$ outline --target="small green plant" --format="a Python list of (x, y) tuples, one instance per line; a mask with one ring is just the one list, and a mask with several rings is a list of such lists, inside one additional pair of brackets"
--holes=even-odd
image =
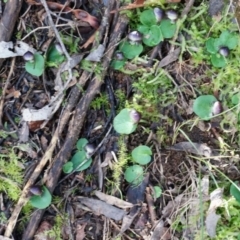
[[(126, 108), (121, 110), (119, 114), (114, 118), (114, 122), (113, 124), (114, 128), (118, 133), (123, 134), (130, 134), (136, 130), (138, 122), (140, 121), (141, 115), (135, 110)], [(149, 147), (142, 145), (137, 147), (132, 151), (131, 155), (133, 163), (138, 163), (142, 165), (148, 164), (151, 160), (152, 151)], [(141, 183), (144, 177), (144, 171), (142, 166), (136, 164), (131, 166), (126, 169), (124, 174), (126, 181), (133, 185), (137, 185)], [(117, 181), (119, 187), (119, 180), (122, 169), (125, 165), (129, 159), (126, 153), (127, 149), (125, 144), (123, 140), (121, 140), (119, 146), (120, 144), (119, 158), (118, 162), (114, 165), (113, 169), (114, 171), (113, 176), (116, 183)]]
[(151, 150), (148, 146), (141, 145), (137, 147), (131, 152), (133, 153), (131, 153), (133, 161), (141, 165), (145, 165), (149, 163), (151, 160), (152, 151)]
[(44, 209), (46, 208), (50, 205), (52, 200), (52, 196), (48, 189), (44, 186), (43, 187), (42, 185), (41, 192), (37, 192), (37, 195), (32, 196), (29, 201), (30, 201), (31, 205), (36, 208), (40, 209)]
[(142, 166), (137, 165), (133, 165), (133, 166), (128, 167), (125, 172), (124, 176), (127, 182), (129, 182), (129, 183), (134, 185), (138, 185), (143, 181), (144, 175), (144, 171)]
[(92, 158), (90, 156), (93, 152), (94, 151), (94, 147), (90, 144), (88, 144), (88, 140), (84, 138), (80, 138), (82, 139), (79, 139), (76, 145), (77, 150), (78, 150), (73, 156), (70, 161), (64, 164), (63, 167), (63, 172), (66, 173), (70, 173), (73, 171), (82, 171), (86, 169), (90, 166), (92, 162)]
[(221, 105), (219, 101), (212, 95), (204, 95), (200, 96), (194, 101), (193, 108), (194, 113), (199, 116), (202, 120), (209, 120), (215, 115), (219, 114), (221, 111)]
[[(143, 33), (143, 43), (148, 46), (153, 47), (151, 46), (155, 46), (165, 39), (166, 38), (170, 38), (174, 36), (176, 29), (176, 24), (170, 20), (168, 19), (164, 19), (159, 21), (159, 18), (157, 18), (154, 9), (150, 9), (143, 11), (140, 15), (140, 23), (137, 28), (139, 32)], [(160, 21), (160, 26), (159, 24)]]
[(229, 50), (232, 50), (236, 48), (238, 44), (239, 40), (239, 37), (234, 33), (230, 33), (227, 29), (220, 34), (219, 38), (209, 38), (206, 42), (206, 47), (207, 51), (211, 54), (211, 62), (215, 67), (220, 68), (225, 67), (227, 63), (227, 59), (226, 59), (229, 54)]
[[(134, 149), (133, 150), (131, 154), (132, 158), (132, 161), (138, 163), (142, 165), (144, 165), (148, 164), (151, 160), (152, 151), (151, 150), (148, 146), (142, 145), (140, 146), (139, 146)], [(125, 170), (125, 174), (124, 174), (126, 181), (130, 183), (130, 184), (137, 185), (141, 183), (144, 177), (144, 171), (142, 166), (136, 164), (134, 165), (129, 167)]]
[(43, 74), (45, 66), (45, 62), (44, 58), (41, 54), (37, 53), (33, 54), (32, 52), (28, 51), (23, 56), (24, 60), (26, 61), (25, 66), (25, 70), (29, 73), (35, 76), (41, 76)]
[(58, 240), (62, 240), (63, 239), (62, 235), (62, 231), (65, 221), (67, 221), (67, 216), (63, 217), (59, 215), (57, 215), (54, 220), (54, 224), (53, 227), (49, 230), (45, 231), (44, 234), (45, 235), (52, 239)]
[(46, 55), (46, 66), (51, 67), (57, 67), (65, 60), (65, 56), (63, 54), (62, 48), (60, 44), (59, 43), (55, 43), (50, 46)]
[(70, 55), (71, 54), (78, 53), (79, 51), (79, 46), (80, 38), (78, 37), (74, 37), (74, 34), (72, 30), (70, 34), (70, 35), (61, 34), (60, 32), (60, 35), (62, 40), (64, 44), (68, 47)]
[(142, 42), (148, 47), (152, 47), (157, 45), (165, 39), (172, 38), (176, 31), (176, 24), (173, 20), (169, 19), (163, 19), (162, 21), (163, 15), (163, 10), (156, 8), (151, 8), (140, 13), (137, 22), (138, 22), (136, 27), (138, 31), (133, 31), (129, 33), (127, 37), (129, 39), (124, 41), (120, 44), (114, 59), (110, 65), (116, 70), (123, 70), (124, 66), (127, 61), (126, 59), (130, 60), (135, 58), (139, 56), (143, 52), (144, 48)]
[(126, 109), (122, 109), (119, 114), (115, 117), (113, 123), (114, 130), (121, 134), (130, 134), (136, 130), (138, 123), (140, 120), (140, 112), (139, 114), (136, 110), (132, 109), (124, 108)]

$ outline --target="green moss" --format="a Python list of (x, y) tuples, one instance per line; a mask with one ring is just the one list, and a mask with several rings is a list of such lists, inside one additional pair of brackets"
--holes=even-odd
[(127, 165), (128, 161), (130, 158), (128, 154), (127, 153), (127, 147), (125, 141), (124, 136), (120, 136), (118, 142), (119, 149), (118, 154), (117, 162), (114, 163), (113, 168), (113, 175), (112, 173), (113, 179), (114, 184), (115, 182), (115, 187), (119, 190), (121, 177), (123, 172), (123, 168)]
[(19, 160), (13, 150), (9, 150), (8, 154), (0, 154), (0, 192), (2, 192), (6, 193), (9, 198), (15, 201), (19, 198), (23, 181), (23, 170), (20, 166)]

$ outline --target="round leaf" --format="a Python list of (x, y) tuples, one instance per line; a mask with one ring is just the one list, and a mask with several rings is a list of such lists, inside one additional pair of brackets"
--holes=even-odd
[(206, 47), (208, 52), (214, 54), (218, 52), (218, 49), (215, 45), (215, 39), (213, 38), (209, 38), (206, 42)]
[(232, 104), (236, 105), (239, 104), (240, 100), (240, 94), (234, 94), (231, 98), (231, 100)]
[(41, 76), (44, 71), (44, 66), (45, 62), (43, 56), (38, 53), (35, 53), (34, 56), (34, 61), (32, 62), (28, 61), (27, 63), (26, 61), (25, 67), (26, 71), (31, 74), (35, 76)]
[(132, 166), (127, 168), (125, 172), (125, 177), (126, 181), (134, 185), (136, 185), (140, 184), (143, 180), (144, 176), (144, 172), (142, 167), (138, 165), (134, 165)]
[(144, 165), (148, 164), (151, 160), (152, 151), (151, 150), (148, 146), (141, 145), (141, 146), (136, 147), (132, 152), (132, 157), (134, 161), (142, 165)]
[(144, 25), (139, 25), (137, 28), (139, 32), (143, 34), (147, 34), (149, 32), (149, 28), (151, 27)]
[(200, 96), (196, 99), (195, 100), (193, 104), (193, 110), (195, 114), (199, 116), (202, 120), (208, 120), (213, 116), (212, 111), (213, 104), (218, 100), (212, 95), (203, 95), (201, 96)]
[(119, 114), (115, 117), (113, 122), (113, 126), (116, 132), (120, 133), (121, 134), (130, 134), (136, 130), (137, 126), (137, 124), (132, 121), (130, 117), (130, 113), (131, 109), (122, 109)]
[(221, 68), (226, 66), (227, 62), (226, 60), (222, 55), (218, 54), (212, 54), (211, 57), (211, 63), (212, 63), (214, 67)]
[(120, 45), (119, 49), (127, 59), (132, 59), (139, 55), (140, 55), (143, 50), (143, 48), (142, 44), (131, 44), (127, 41), (125, 41)]
[[(84, 151), (78, 151), (71, 159), (71, 161), (73, 165), (73, 170), (80, 171), (82, 171), (86, 169), (91, 165), (92, 161), (91, 157), (90, 159), (87, 159), (86, 156), (86, 152)], [(82, 164), (84, 165), (81, 165)]]
[(148, 46), (153, 47), (151, 46), (156, 46), (158, 44), (162, 41), (163, 41), (163, 36), (159, 27), (160, 26), (154, 25), (152, 26), (151, 26), (149, 30), (144, 36), (143, 40), (144, 44), (146, 44)]
[(172, 38), (174, 35), (176, 31), (176, 24), (172, 22), (171, 21), (171, 20), (164, 19), (166, 20), (162, 20), (160, 26), (161, 31), (164, 38)]
[(52, 199), (52, 196), (48, 189), (44, 186), (42, 187), (43, 193), (39, 196), (35, 195), (30, 198), (30, 202), (32, 206), (37, 208), (40, 209), (44, 209), (48, 207), (51, 203)]
[(162, 189), (158, 186), (155, 186), (153, 187), (154, 191), (154, 196), (155, 198), (159, 198), (160, 197), (162, 193)]
[(123, 66), (124, 66), (126, 61), (124, 60), (113, 60), (111, 64), (111, 67), (116, 70), (121, 70), (119, 69), (123, 68)]
[(72, 162), (68, 162), (64, 164), (63, 167), (63, 172), (67, 174), (72, 172), (73, 170), (73, 163)]
[(140, 15), (140, 22), (144, 25), (150, 26), (156, 24), (157, 24), (157, 20), (155, 16), (154, 11), (151, 9), (150, 9), (143, 11)]
[(218, 50), (221, 47), (225, 46), (229, 48), (230, 49), (235, 49), (237, 46), (239, 41), (239, 37), (236, 34), (232, 33), (231, 33), (227, 30), (225, 31), (223, 31), (218, 39), (217, 38), (215, 42), (215, 46)]
[(77, 149), (81, 151), (81, 149), (82, 151), (87, 144), (88, 142), (89, 141), (85, 138), (80, 138), (77, 142), (76, 147), (77, 145)]

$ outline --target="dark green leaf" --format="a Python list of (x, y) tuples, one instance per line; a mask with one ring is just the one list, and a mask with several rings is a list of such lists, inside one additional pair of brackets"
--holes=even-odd
[(226, 30), (227, 31), (223, 31), (218, 39), (217, 38), (215, 42), (215, 46), (218, 50), (221, 47), (228, 47), (230, 49), (235, 49), (237, 46), (239, 41), (239, 37), (237, 35)]
[(151, 26), (148, 32), (144, 35), (143, 40), (144, 44), (146, 44), (148, 46), (153, 47), (151, 46), (156, 46), (158, 44), (162, 41), (163, 41), (163, 36), (159, 27), (160, 26), (154, 25), (152, 26)]
[(143, 174), (144, 172), (142, 167), (138, 165), (134, 165), (132, 166), (127, 168), (125, 172), (125, 175), (124, 175), (127, 182), (132, 183), (130, 184), (136, 185), (140, 184), (143, 180), (144, 176)]
[(209, 120), (212, 116), (212, 110), (213, 104), (218, 100), (212, 95), (203, 95), (201, 96), (200, 96), (196, 99), (195, 100), (193, 104), (193, 109), (194, 113), (198, 116), (203, 120)]
[(72, 172), (73, 170), (73, 163), (72, 162), (68, 162), (64, 164), (63, 167), (63, 172), (67, 174)]
[(156, 24), (157, 24), (157, 20), (153, 11), (153, 9), (149, 9), (144, 11), (140, 14), (140, 22), (144, 25), (150, 26)]
[(126, 60), (113, 60), (111, 63), (111, 67), (116, 70), (119, 70), (123, 68), (125, 64)]
[(152, 151), (151, 150), (148, 146), (141, 145), (137, 147), (132, 151), (132, 157), (134, 161), (142, 165), (148, 164), (151, 160)]
[(240, 94), (238, 93), (236, 94), (234, 94), (231, 99), (232, 104), (236, 105), (239, 104), (240, 100)]
[(86, 156), (86, 152), (84, 151), (79, 151), (71, 158), (71, 162), (73, 163), (73, 170), (80, 171), (82, 171), (86, 169), (91, 165), (92, 161), (91, 157), (90, 159), (87, 159)]
[(42, 188), (43, 192), (42, 195), (36, 196), (38, 195), (33, 196), (30, 198), (30, 202), (32, 206), (37, 208), (40, 209), (44, 209), (48, 207), (51, 203), (52, 199), (52, 196), (48, 189), (44, 186)]
[(176, 24), (172, 22), (170, 21), (172, 20), (163, 19), (165, 20), (162, 20), (160, 25), (160, 29), (164, 38), (172, 38), (174, 35), (176, 31)]
[(60, 65), (65, 59), (64, 55), (60, 53), (59, 53), (54, 44), (52, 45), (51, 45), (47, 53), (47, 65), (50, 67), (56, 67)]
[(213, 38), (209, 38), (206, 42), (206, 47), (208, 52), (213, 54), (217, 53), (219, 49), (216, 47), (215, 43), (215, 39)]
[(77, 149), (81, 151), (81, 149), (82, 151), (87, 144), (88, 142), (89, 141), (85, 138), (80, 138), (77, 142), (76, 147), (77, 145)]
[(26, 71), (31, 74), (35, 76), (40, 76), (42, 75), (44, 71), (45, 61), (42, 55), (38, 53), (35, 53), (34, 56), (34, 61), (32, 62), (28, 61), (27, 63), (26, 61), (25, 67)]
[(220, 68), (225, 67), (227, 63), (226, 58), (225, 59), (222, 55), (218, 54), (212, 54), (211, 57), (211, 62), (214, 67)]
[(139, 25), (138, 28), (137, 28), (140, 33), (144, 34), (144, 35), (148, 33), (150, 29), (150, 27), (145, 25)]
[(135, 57), (140, 55), (143, 50), (143, 48), (142, 44), (134, 44), (134, 45), (129, 43), (128, 41), (124, 41), (119, 47), (119, 49), (127, 59), (131, 59), (135, 58)]

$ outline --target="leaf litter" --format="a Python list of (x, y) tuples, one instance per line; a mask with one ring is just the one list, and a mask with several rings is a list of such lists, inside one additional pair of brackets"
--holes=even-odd
[[(93, 5), (87, 4), (82, 8), (81, 4), (72, 5), (47, 2), (42, 12), (50, 10), (59, 32), (65, 36), (60, 36), (67, 48), (66, 62), (55, 68), (47, 67), (42, 76), (34, 77), (25, 71), (20, 57), (27, 51), (36, 52), (40, 47), (40, 36), (46, 37), (52, 27), (47, 17), (40, 24), (32, 8), (22, 16), (23, 29), (19, 33), (27, 36), (24, 41), (10, 42), (0, 41), (1, 58), (16, 58), (14, 75), (3, 72), (3, 79), (8, 77), (11, 81), (3, 98), (5, 102), (3, 116), (5, 134), (0, 131), (2, 144), (1, 155), (8, 151), (8, 147), (14, 146), (14, 150), (22, 162), (23, 169), (28, 169), (27, 185), (22, 186), (22, 193), (13, 210), (9, 210), (4, 216), (10, 216), (9, 223), (5, 224), (0, 233), (9, 236), (20, 230), (13, 230), (17, 220), (21, 223), (21, 218), (25, 213), (21, 210), (29, 197), (28, 189), (36, 182), (46, 185), (56, 198), (46, 211), (39, 210), (31, 215), (29, 223), (24, 223), (22, 240), (38, 235), (37, 228), (41, 233), (41, 227), (45, 222), (49, 226), (45, 231), (64, 228), (69, 233), (61, 234), (65, 240), (73, 236), (77, 239), (113, 239), (118, 237), (124, 239), (179, 239), (180, 237), (193, 239), (203, 226), (210, 237), (217, 236), (216, 228), (222, 217), (215, 212), (223, 203), (223, 191), (219, 187), (209, 195), (209, 180), (214, 169), (220, 165), (228, 167), (229, 154), (237, 162), (240, 158), (223, 144), (219, 147), (216, 143), (218, 132), (222, 133), (219, 127), (220, 121), (209, 121), (209, 128), (198, 129), (196, 135), (190, 130), (199, 125), (194, 120), (191, 103), (200, 92), (197, 80), (201, 79), (201, 71), (210, 67), (203, 64), (195, 69), (187, 52), (182, 52), (185, 43), (175, 37), (171, 40), (164, 40), (155, 48), (155, 52), (149, 49), (149, 55), (134, 59), (125, 65), (133, 68), (124, 69), (131, 74), (112, 70), (109, 66), (110, 60), (114, 58), (113, 52), (117, 49), (119, 41), (126, 38), (129, 28), (127, 17), (123, 15), (117, 16), (118, 11), (127, 10), (142, 12), (144, 6), (150, 6), (153, 1), (136, 1), (125, 6), (113, 6), (111, 0), (106, 5), (107, 10), (103, 10), (93, 0)], [(134, 132), (123, 140), (126, 144), (126, 164), (119, 171), (120, 179), (118, 183), (113, 181), (114, 164), (121, 161), (120, 138), (112, 129), (113, 119), (125, 105), (131, 109), (136, 106), (143, 116)], [(62, 166), (77, 152), (75, 142), (85, 136), (91, 144), (96, 144), (92, 165), (87, 169), (63, 175)], [(148, 165), (141, 174), (142, 181), (135, 185), (124, 181), (124, 170), (133, 164), (130, 154), (133, 149), (147, 143), (153, 153), (147, 161)], [(155, 96), (163, 100), (166, 95), (165, 84), (161, 85), (156, 77), (164, 66), (164, 74), (160, 76), (162, 82), (166, 76), (170, 79), (172, 95), (177, 95), (177, 103), (160, 103), (156, 104), (158, 113), (154, 112), (154, 98), (149, 102), (145, 102), (151, 94), (143, 95), (147, 87), (159, 84), (158, 88), (153, 90)], [(211, 159), (218, 160), (218, 165), (201, 165), (196, 159)], [(188, 142), (178, 131), (182, 124), (187, 124)], [(54, 220), (57, 215), (64, 219), (66, 211), (71, 217), (62, 225)], [(42, 2), (28, 0), (27, 3), (41, 10)], [(74, 209), (71, 214), (64, 209), (62, 202), (68, 202)], [(4, 200), (0, 203), (7, 206), (13, 206), (7, 195), (3, 192)], [(162, 194), (156, 199), (150, 190), (157, 186)], [(193, 1), (189, 1), (182, 13), (190, 13)], [(200, 219), (200, 207), (209, 204), (208, 210), (204, 209), (204, 219)], [(77, 21), (79, 27), (76, 31), (66, 20)], [(180, 232), (174, 228), (176, 222), (185, 227)], [(141, 78), (142, 89), (137, 90), (138, 78)], [(128, 97), (122, 103), (120, 90)], [(17, 130), (17, 140), (12, 137), (12, 129)], [(78, 46), (73, 46), (74, 38), (80, 38)], [(209, 79), (205, 74), (204, 84), (208, 87)], [(44, 27), (35, 30), (32, 23)], [(111, 76), (110, 82), (105, 79), (106, 72)], [(30, 33), (24, 30), (26, 26), (34, 31)], [(60, 32), (61, 24), (68, 27)], [(76, 69), (78, 76), (73, 79), (73, 73)], [(8, 69), (8, 59), (3, 66)], [(41, 220), (40, 228), (35, 218)], [(0, 180), (6, 176), (1, 172)], [(190, 50), (200, 48), (191, 46)], [(173, 43), (182, 43), (181, 47)], [(96, 13), (92, 6), (97, 6)], [(68, 52), (75, 52), (70, 57)], [(180, 57), (186, 62), (179, 62)], [(112, 41), (113, 45), (109, 44), (108, 39)], [(131, 73), (140, 71), (138, 75)], [(110, 23), (111, 27), (103, 24)], [(115, 12), (114, 16), (108, 12)], [(215, 91), (214, 96), (219, 99)], [(138, 163), (141, 159), (134, 159)], [(31, 82), (34, 86), (29, 88)], [(236, 167), (233, 160), (232, 165)]]

